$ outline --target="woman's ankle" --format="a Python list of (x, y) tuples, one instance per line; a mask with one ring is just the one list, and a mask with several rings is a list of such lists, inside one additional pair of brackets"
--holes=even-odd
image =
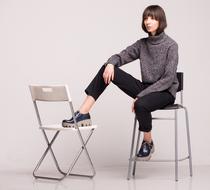
[(79, 113), (84, 114), (90, 113), (88, 112), (90, 111), (81, 110), (79, 108)]
[(143, 140), (149, 143), (153, 142), (152, 141), (152, 139), (146, 139), (144, 138)]
[(87, 96), (80, 108), (79, 111), (81, 114), (85, 114), (89, 113), (90, 109), (91, 109), (95, 102), (94, 98), (91, 96)]
[(149, 143), (153, 142), (152, 141), (152, 139), (151, 132), (144, 132), (144, 139), (143, 137), (144, 141), (145, 141)]

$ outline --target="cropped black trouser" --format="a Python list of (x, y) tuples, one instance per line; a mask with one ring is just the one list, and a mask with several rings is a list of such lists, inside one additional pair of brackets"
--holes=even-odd
[[(164, 107), (168, 105), (173, 104), (175, 99), (173, 95), (172, 95), (166, 90), (164, 91), (158, 92), (154, 92), (146, 95), (138, 99), (135, 103), (134, 107), (137, 119), (139, 123), (139, 130), (146, 132), (147, 132), (151, 131), (152, 127), (152, 119), (151, 112)], [(128, 95), (133, 98), (136, 98), (138, 94), (146, 88), (152, 84), (145, 84), (135, 78), (129, 74), (117, 67), (114, 67), (114, 78), (112, 82)], [(98, 98), (102, 93), (108, 85), (104, 83), (103, 75), (103, 71), (104, 73), (105, 66), (102, 66), (101, 68), (96, 75), (89, 85), (85, 90), (86, 94), (92, 96), (96, 101)]]

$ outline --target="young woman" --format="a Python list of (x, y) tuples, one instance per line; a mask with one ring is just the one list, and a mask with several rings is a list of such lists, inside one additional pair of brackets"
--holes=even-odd
[[(144, 131), (144, 138), (137, 156), (143, 160), (149, 160), (154, 150), (154, 146), (151, 135), (152, 125), (152, 121), (151, 112), (174, 103), (177, 89), (178, 87), (178, 81), (176, 75), (178, 60), (178, 46), (176, 42), (163, 32), (167, 25), (166, 17), (163, 9), (157, 5), (151, 5), (144, 10), (142, 20), (142, 28), (148, 35), (148, 37), (140, 39), (133, 44), (129, 46), (118, 54), (113, 55), (108, 60), (101, 68), (85, 91), (87, 96), (80, 108), (75, 114), (76, 116), (76, 120), (80, 126), (90, 125), (91, 123), (89, 112), (95, 102), (105, 89), (111, 82), (118, 86), (121, 90), (134, 99), (132, 106), (132, 111), (135, 112), (139, 125), (139, 130)], [(119, 68), (119, 67), (135, 60), (140, 59), (142, 81), (138, 80)], [(75, 122), (71, 119), (62, 121), (63, 127), (73, 127)]]

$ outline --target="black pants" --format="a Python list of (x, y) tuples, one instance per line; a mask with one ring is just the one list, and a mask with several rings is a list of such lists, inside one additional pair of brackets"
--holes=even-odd
[[(162, 108), (166, 106), (174, 103), (175, 98), (166, 90), (167, 91), (158, 92), (154, 92), (144, 96), (140, 98), (136, 101), (134, 106), (137, 119), (139, 122), (139, 130), (146, 132), (147, 132), (151, 131), (152, 127), (152, 119), (151, 112)], [(136, 98), (138, 94), (146, 88), (152, 84), (145, 84), (135, 78), (129, 74), (117, 67), (115, 67), (114, 74), (114, 79), (112, 82), (128, 95), (133, 98)], [(103, 65), (97, 74), (89, 85), (85, 90), (86, 94), (92, 96), (96, 101), (98, 98), (102, 93), (108, 85), (104, 83), (103, 75), (103, 71), (104, 73), (105, 66), (104, 67)]]

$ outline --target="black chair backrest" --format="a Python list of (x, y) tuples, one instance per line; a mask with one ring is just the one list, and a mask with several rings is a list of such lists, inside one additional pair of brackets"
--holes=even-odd
[(183, 86), (184, 74), (183, 72), (177, 72), (177, 77), (179, 84), (177, 91), (178, 92), (182, 90), (183, 90)]

